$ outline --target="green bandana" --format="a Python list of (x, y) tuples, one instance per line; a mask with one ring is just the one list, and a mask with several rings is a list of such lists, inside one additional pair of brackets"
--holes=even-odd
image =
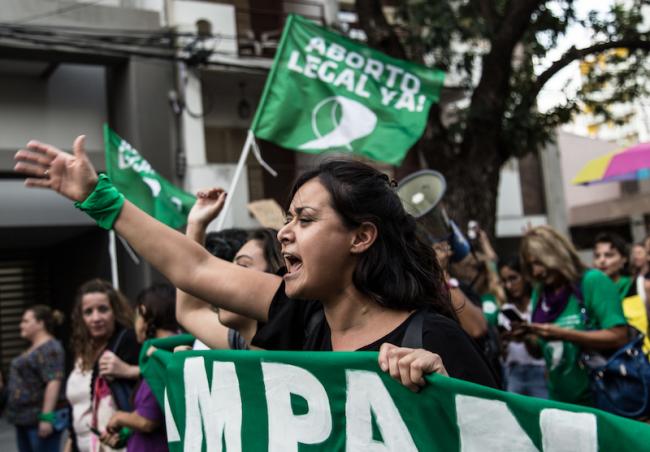
[(52, 424), (56, 421), (56, 416), (54, 412), (47, 412), (45, 413), (40, 413), (38, 416), (38, 420)]
[(113, 225), (117, 218), (120, 212), (125, 200), (124, 196), (115, 188), (108, 176), (104, 174), (100, 174), (96, 185), (92, 193), (82, 202), (75, 202), (74, 206), (83, 211), (96, 221), (101, 228), (108, 230), (112, 229)]

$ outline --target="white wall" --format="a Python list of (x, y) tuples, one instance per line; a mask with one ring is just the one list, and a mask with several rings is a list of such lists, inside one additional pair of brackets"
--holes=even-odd
[(302, 3), (296, 2), (284, 2), (283, 8), (285, 12), (300, 14), (310, 18), (315, 18), (320, 16), (324, 16), (324, 19), (327, 24), (331, 24), (337, 20), (338, 10), (338, 2), (334, 0), (313, 0)]
[(524, 212), (520, 178), (518, 160), (512, 159), (504, 165), (501, 171), (497, 202), (496, 237), (513, 237), (520, 236), (525, 228), (530, 224), (535, 226), (547, 223), (547, 217), (543, 215), (525, 216)]
[(96, 223), (88, 216), (74, 207), (72, 202), (49, 190), (26, 188), (21, 180), (0, 180), (0, 227), (63, 226), (92, 225)]
[(191, 32), (195, 33), (197, 31), (196, 24), (197, 20), (206, 20), (212, 24), (212, 33), (225, 35), (223, 39), (216, 39), (206, 43), (207, 46), (213, 46), (216, 51), (237, 54), (237, 40), (233, 39), (237, 34), (234, 6), (221, 4), (210, 3), (202, 1), (188, 1), (175, 1), (173, 4), (173, 12), (170, 19), (173, 25), (181, 32)]
[(513, 159), (504, 165), (501, 171), (498, 193), (497, 217), (515, 217), (523, 215), (523, 204), (519, 174), (519, 166), (517, 160)]
[[(185, 180), (185, 190), (191, 193), (195, 193), (199, 190), (208, 187), (218, 186), (223, 187), (229, 187), (234, 175), (236, 164), (209, 164), (206, 165), (188, 168)], [(248, 189), (248, 177), (247, 169), (244, 168), (235, 191), (228, 194), (232, 198), (230, 212), (226, 213), (226, 219), (224, 224), (224, 228), (238, 227), (239, 228), (255, 228), (261, 226), (248, 212), (246, 206), (250, 200)], [(216, 225), (219, 219), (218, 218), (209, 225), (208, 230), (211, 231), (216, 229)]]
[(29, 24), (64, 26), (66, 25), (115, 29), (134, 29), (141, 30), (154, 29), (160, 27), (160, 18), (158, 12), (144, 9), (137, 9), (118, 7), (123, 4), (121, 0), (86, 0), (82, 1), (64, 0), (0, 0), (0, 22), (17, 22), (27, 20)]
[[(101, 67), (65, 64), (58, 67), (50, 78), (45, 80), (33, 75), (27, 76), (19, 74), (5, 75), (0, 74), (0, 150), (12, 151), (24, 146), (29, 139), (34, 138), (69, 149), (75, 137), (80, 134), (87, 134), (87, 149), (91, 152), (103, 152), (102, 125), (107, 118), (105, 71)], [(0, 170), (9, 170), (4, 158)]]
[[(212, 72), (204, 72), (202, 77), (203, 105), (205, 115), (204, 122), (206, 127), (220, 127), (248, 129), (251, 124), (266, 81), (267, 73), (254, 74), (210, 71)], [(249, 118), (240, 118), (238, 114), (238, 104), (242, 98), (241, 81), (246, 85), (243, 90), (245, 98), (251, 107), (251, 114)]]
[(573, 207), (620, 198), (621, 194), (620, 185), (613, 183), (585, 186), (572, 186), (571, 181), (588, 161), (618, 149), (617, 144), (595, 139), (587, 138), (563, 131), (559, 131), (558, 136), (558, 145), (560, 152), (567, 208), (570, 212)]

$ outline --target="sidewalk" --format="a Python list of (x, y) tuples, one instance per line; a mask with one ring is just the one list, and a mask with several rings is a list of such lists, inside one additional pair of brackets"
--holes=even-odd
[(17, 452), (14, 427), (6, 422), (3, 418), (0, 418), (0, 450), (3, 452)]
[[(6, 422), (4, 418), (0, 417), (0, 452), (18, 452), (15, 436), (15, 431), (14, 426)], [(62, 440), (64, 445), (64, 442), (67, 437), (67, 432), (64, 433)]]

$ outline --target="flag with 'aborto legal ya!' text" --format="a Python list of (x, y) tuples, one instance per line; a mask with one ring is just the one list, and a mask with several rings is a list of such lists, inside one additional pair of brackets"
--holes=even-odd
[(348, 152), (398, 166), (408, 151), (424, 132), (430, 107), (438, 101), (444, 78), (444, 72), (394, 58), (319, 26), (297, 15), (290, 15), (287, 20), (274, 62), (266, 83), (251, 129), (255, 136), (289, 149), (310, 153), (333, 151)]
[(131, 202), (139, 208), (163, 223), (174, 228), (179, 228), (185, 225), (189, 211), (195, 202), (195, 197), (179, 188), (158, 174), (147, 161), (127, 142), (105, 124), (104, 131), (106, 168), (108, 175), (118, 190)]

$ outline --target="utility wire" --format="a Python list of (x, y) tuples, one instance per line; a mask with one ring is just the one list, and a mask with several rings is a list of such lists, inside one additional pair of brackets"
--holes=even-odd
[[(182, 62), (188, 65), (199, 65), (207, 67), (235, 68), (241, 69), (240, 65), (224, 61), (210, 61), (206, 58), (198, 62), (191, 52), (185, 47), (149, 48), (137, 45), (125, 45), (119, 46), (76, 40), (54, 39), (50, 36), (21, 35), (17, 36), (13, 33), (5, 31), (0, 28), (0, 38), (10, 39), (20, 42), (26, 42), (45, 47), (49, 49), (58, 50), (62, 48), (70, 48), (96, 52), (103, 55), (121, 58), (127, 58), (133, 56), (169, 61)], [(230, 52), (211, 50), (207, 56), (214, 54), (228, 56), (234, 55)]]
[[(120, 30), (102, 29), (83, 27), (64, 27), (31, 25), (27, 26), (18, 25), (11, 23), (0, 23), (0, 28), (8, 29), (18, 33), (37, 34), (80, 36), (87, 38), (116, 39), (150, 39), (194, 38), (198, 37), (197, 33), (191, 32), (179, 32), (172, 29), (150, 30), (145, 31), (137, 30)], [(200, 34), (203, 39), (235, 40), (248, 38), (248, 36), (239, 34), (235, 35), (231, 35), (217, 33), (213, 34)]]
[[(10, 39), (42, 45), (60, 45), (83, 49), (125, 52), (133, 52), (140, 56), (159, 57), (168, 58), (167, 53), (180, 51), (184, 51), (195, 56), (190, 47), (198, 42), (205, 42), (210, 40), (193, 33), (179, 33), (168, 30), (130, 37), (122, 35), (111, 35), (85, 34), (64, 30), (59, 27), (26, 27), (4, 24), (0, 24), (0, 36)], [(198, 46), (194, 49), (206, 51), (206, 54), (221, 54), (232, 57), (234, 53)], [(214, 47), (223, 39), (237, 39), (237, 36), (231, 36), (216, 34), (212, 34)], [(268, 59), (255, 55), (250, 55), (249, 58)], [(180, 47), (173, 46), (180, 41)]]

